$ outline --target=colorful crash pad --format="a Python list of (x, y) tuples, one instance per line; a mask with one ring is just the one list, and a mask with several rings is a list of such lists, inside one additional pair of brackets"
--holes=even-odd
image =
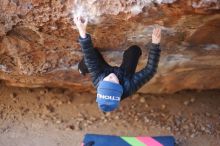
[(104, 135), (90, 134), (86, 134), (83, 141), (83, 145), (81, 146), (173, 146), (175, 145), (175, 141), (174, 137), (170, 136), (166, 136), (150, 137), (145, 136), (143, 137), (124, 137), (118, 136)]

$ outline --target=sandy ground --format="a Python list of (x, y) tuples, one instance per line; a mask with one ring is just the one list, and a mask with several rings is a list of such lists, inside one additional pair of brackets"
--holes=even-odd
[(174, 135), (179, 146), (220, 146), (220, 90), (206, 91), (199, 92), (193, 91), (184, 91), (171, 95), (148, 95), (137, 94), (122, 102), (120, 108), (114, 112), (106, 114), (99, 111), (95, 102), (95, 93), (79, 93), (65, 89), (49, 88), (40, 88), (34, 89), (7, 87), (2, 82), (0, 85), (0, 146), (80, 146), (84, 134), (88, 133), (109, 134), (128, 136), (143, 136), (150, 135), (154, 136), (163, 135)]

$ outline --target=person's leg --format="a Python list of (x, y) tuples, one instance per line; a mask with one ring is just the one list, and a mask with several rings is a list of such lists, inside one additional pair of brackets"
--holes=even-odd
[(96, 52), (100, 62), (101, 62), (101, 67), (103, 68), (110, 67), (110, 66), (105, 60), (102, 55), (97, 48), (94, 48)]
[(124, 52), (123, 56), (123, 60), (122, 63), (120, 67), (124, 69), (127, 74), (127, 75), (131, 75), (132, 76), (135, 72), (138, 62), (139, 59), (142, 53), (141, 48), (139, 46), (135, 45), (134, 45), (130, 47)]
[[(90, 73), (89, 72), (84, 60), (84, 56), (80, 62), (79, 61), (78, 67), (78, 71), (81, 73), (79, 74), (85, 75), (86, 73)], [(97, 48), (93, 48), (95, 49), (95, 53), (96, 52), (100, 62), (101, 62), (101, 66), (102, 68), (109, 67), (109, 65), (104, 59), (102, 55)]]
[(85, 65), (84, 56), (78, 64), (78, 69), (79, 73), (83, 75), (84, 76), (87, 74), (85, 73), (89, 73), (87, 66)]

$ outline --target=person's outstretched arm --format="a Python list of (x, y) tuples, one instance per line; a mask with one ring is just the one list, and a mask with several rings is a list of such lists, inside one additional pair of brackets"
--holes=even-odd
[(147, 64), (143, 69), (138, 72), (136, 72), (133, 76), (130, 81), (130, 86), (127, 92), (128, 92), (126, 96), (126, 97), (131, 95), (137, 91), (140, 88), (154, 76), (157, 70), (158, 65), (160, 56), (161, 48), (160, 50), (160, 45), (159, 45), (161, 37), (161, 29), (159, 28), (157, 28), (153, 30), (152, 38), (152, 42), (149, 53), (148, 58)]
[(86, 29), (88, 21), (87, 19), (85, 20), (81, 20), (84, 19), (79, 16), (75, 16), (77, 17), (74, 17), (74, 21), (78, 29), (80, 35), (79, 40), (82, 50), (82, 51), (84, 55), (85, 63), (92, 77), (93, 82), (95, 85), (96, 87), (97, 82), (96, 80), (97, 78), (100, 74), (102, 70), (101, 69), (100, 62), (98, 58), (97, 53), (95, 52), (91, 38), (91, 37), (87, 32), (86, 34)]

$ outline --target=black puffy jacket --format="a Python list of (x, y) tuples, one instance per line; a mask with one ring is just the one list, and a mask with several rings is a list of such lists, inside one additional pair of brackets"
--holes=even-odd
[(155, 44), (151, 44), (151, 47), (149, 53), (148, 60), (147, 64), (143, 69), (131, 76), (127, 76), (130, 74), (125, 72), (122, 68), (115, 66), (114, 67), (110, 66), (105, 68), (102, 68), (97, 55), (95, 51), (94, 50), (92, 42), (91, 37), (88, 33), (86, 37), (87, 38), (83, 38), (79, 37), (79, 41), (82, 48), (82, 50), (84, 54), (85, 63), (91, 75), (93, 84), (97, 88), (100, 81), (101, 81), (107, 76), (111, 73), (113, 73), (118, 77), (119, 81), (123, 88), (123, 92), (122, 99), (126, 98), (134, 93), (153, 77), (157, 70), (157, 68), (159, 61), (160, 55), (161, 49), (160, 51), (160, 46)]

